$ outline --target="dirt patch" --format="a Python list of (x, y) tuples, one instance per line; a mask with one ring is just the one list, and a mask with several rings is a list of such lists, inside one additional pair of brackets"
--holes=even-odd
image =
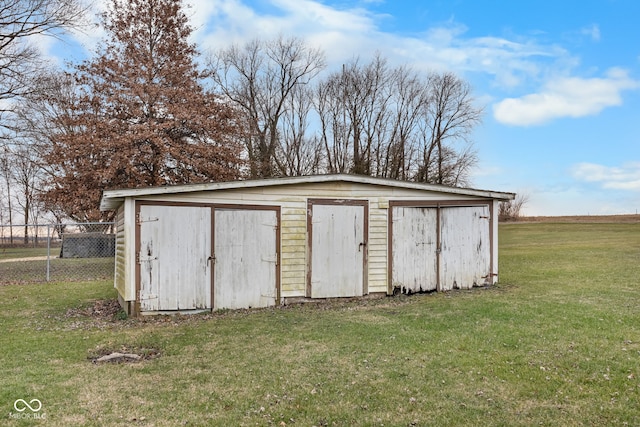
[(95, 300), (92, 305), (84, 307), (68, 309), (65, 314), (65, 318), (70, 318), (87, 317), (104, 320), (107, 319), (112, 319), (122, 310), (117, 300), (117, 299), (108, 299), (104, 300)]
[(115, 348), (99, 347), (90, 351), (87, 359), (95, 364), (101, 364), (106, 363), (110, 364), (131, 363), (137, 363), (158, 358), (161, 354), (159, 350), (155, 348), (137, 347), (123, 346)]
[[(261, 308), (222, 310), (190, 314), (186, 313), (148, 315), (139, 317), (127, 317), (124, 313), (116, 299), (96, 300), (91, 305), (75, 308), (69, 308), (63, 318), (74, 319), (63, 327), (68, 330), (84, 329), (88, 330), (96, 328), (101, 329), (136, 328), (146, 325), (156, 325), (177, 326), (190, 323), (197, 323), (213, 319), (246, 317), (261, 312), (272, 312), (290, 310), (331, 311), (357, 311), (378, 308), (387, 308), (398, 307), (414, 301), (418, 298), (441, 294), (448, 298), (452, 298), (478, 292), (504, 292), (506, 288), (496, 285), (490, 285), (464, 290), (457, 289), (438, 294), (434, 292), (406, 295), (366, 297), (335, 298), (299, 301), (284, 305)], [(126, 351), (109, 348), (109, 352), (115, 352), (126, 353)], [(98, 357), (103, 356), (109, 353), (102, 353)]]

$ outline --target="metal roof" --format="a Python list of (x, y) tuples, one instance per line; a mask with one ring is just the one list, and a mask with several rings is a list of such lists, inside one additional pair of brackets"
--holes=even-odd
[(253, 188), (300, 184), (344, 182), (411, 189), (460, 195), (481, 197), (502, 200), (512, 200), (516, 197), (514, 193), (464, 188), (433, 184), (404, 181), (360, 175), (338, 174), (330, 174), (326, 175), (318, 175), (231, 181), (167, 186), (104, 190), (99, 209), (105, 211), (117, 209), (120, 204), (128, 197), (136, 197), (158, 195), (164, 195), (197, 192), (227, 190), (232, 189)]

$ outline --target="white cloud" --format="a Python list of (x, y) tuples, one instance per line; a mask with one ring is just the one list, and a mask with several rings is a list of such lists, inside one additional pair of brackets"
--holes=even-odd
[(565, 77), (552, 80), (547, 83), (540, 93), (531, 94), (518, 98), (508, 98), (494, 105), (493, 110), (495, 119), (501, 123), (519, 126), (539, 125), (561, 117), (582, 117), (597, 114), (607, 107), (618, 106), (622, 104), (621, 92), (640, 87), (640, 82), (629, 77), (627, 71), (617, 68), (611, 68), (604, 77), (598, 78)]
[[(268, 2), (251, 2), (247, 0), (190, 0), (185, 11), (190, 18), (194, 31), (192, 38), (202, 53), (259, 38), (268, 39), (282, 34), (302, 37), (312, 46), (320, 48), (325, 52), (330, 70), (358, 55), (365, 62), (376, 52), (382, 52), (392, 65), (407, 64), (418, 70), (451, 70), (460, 74), (471, 73), (479, 74), (499, 90), (514, 90), (540, 81), (550, 74), (568, 75), (579, 61), (562, 47), (550, 44), (541, 44), (532, 38), (467, 37), (467, 26), (452, 21), (428, 28), (422, 33), (402, 35), (382, 31), (380, 24), (389, 16), (375, 13), (363, 7), (333, 7), (316, 0), (275, 0)], [(494, 117), (502, 123), (525, 126), (544, 123), (558, 117), (579, 117), (598, 113), (604, 108), (621, 104), (621, 91), (638, 86), (638, 82), (630, 79), (625, 71), (612, 69), (602, 78), (565, 77), (549, 81), (539, 92), (516, 98), (507, 98), (494, 105)], [(104, 37), (102, 28), (88, 33), (74, 35), (76, 40), (89, 51)], [(596, 24), (582, 29), (593, 39), (599, 37), (599, 29)], [(97, 2), (96, 11), (104, 11), (103, 2)], [(357, 3), (366, 6), (367, 1)]]
[(513, 88), (539, 77), (546, 63), (555, 62), (560, 58), (565, 62), (571, 62), (569, 54), (563, 49), (556, 46), (542, 46), (530, 40), (522, 41), (513, 41), (498, 37), (464, 37), (467, 29), (464, 25), (452, 23), (431, 28), (419, 37), (392, 39), (385, 50), (399, 54), (403, 61), (425, 68), (448, 69), (463, 73), (470, 72), (487, 74), (495, 78), (495, 86), (502, 88)]
[(34, 46), (39, 52), (42, 55), (51, 63), (59, 64), (60, 60), (56, 57), (49, 54), (50, 51), (57, 41), (54, 37), (48, 35), (42, 34), (35, 34), (30, 37), (30, 44)]
[[(416, 69), (451, 70), (460, 74), (471, 72), (489, 76), (495, 87), (511, 89), (539, 79), (550, 63), (556, 68), (565, 68), (575, 65), (575, 59), (564, 49), (554, 45), (542, 45), (531, 39), (510, 40), (499, 37), (466, 37), (467, 26), (451, 21), (427, 28), (421, 33), (402, 35), (381, 31), (381, 23), (390, 17), (366, 9), (367, 4), (382, 0), (366, 0), (355, 3), (360, 6), (333, 7), (316, 0), (275, 0), (268, 2), (254, 2), (246, 0), (189, 0), (186, 12), (194, 29), (192, 39), (202, 53), (227, 47), (234, 43), (242, 43), (257, 38), (273, 38), (281, 34), (302, 37), (311, 45), (322, 49), (326, 54), (329, 67), (333, 69), (357, 56), (366, 61), (379, 51), (393, 64), (410, 64)], [(91, 31), (74, 35), (75, 40), (89, 52), (106, 36), (101, 28), (97, 27)], [(104, 2), (96, 2), (96, 12), (105, 11)]]
[(584, 35), (590, 38), (594, 41), (600, 41), (601, 35), (599, 27), (597, 24), (591, 24), (593, 25), (582, 28), (580, 32)]
[(578, 180), (591, 183), (599, 183), (602, 188), (613, 190), (623, 190), (640, 191), (640, 162), (629, 162), (620, 166), (612, 167), (591, 163), (580, 163), (573, 166), (571, 170), (571, 175)]
[(243, 43), (256, 38), (266, 39), (273, 38), (279, 35), (303, 37), (310, 45), (324, 49), (330, 63), (339, 64), (359, 54), (365, 57), (377, 49), (384, 50), (388, 42), (379, 42), (390, 36), (379, 33), (377, 29), (376, 20), (383, 19), (383, 15), (376, 15), (362, 8), (336, 9), (316, 1), (306, 0), (276, 0), (269, 3), (267, 11), (258, 11), (239, 0), (218, 0), (211, 9), (210, 2), (199, 1), (208, 5), (209, 17), (207, 31), (199, 31), (197, 42), (202, 51), (214, 50), (227, 47), (234, 43)]
[(85, 50), (85, 53), (92, 53), (101, 41), (105, 39), (106, 33), (104, 29), (101, 25), (101, 20), (100, 15), (107, 11), (109, 4), (106, 2), (92, 2), (87, 18), (87, 25), (79, 29), (74, 29), (72, 32), (72, 38), (77, 43)]
[(377, 14), (362, 7), (335, 8), (315, 0), (276, 0), (262, 5), (263, 9), (251, 8), (248, 2), (240, 0), (218, 0), (212, 1), (198, 0), (192, 2), (196, 11), (192, 21), (197, 30), (197, 42), (202, 51), (227, 47), (232, 43), (242, 43), (255, 38), (272, 38), (280, 34), (300, 36), (312, 45), (324, 50), (330, 68), (334, 68), (356, 56), (366, 61), (377, 51), (382, 52), (391, 64), (410, 64), (417, 69), (452, 70), (459, 73), (473, 72), (493, 76), (496, 86), (510, 88), (538, 79), (543, 72), (547, 63), (556, 63), (562, 68), (575, 65), (575, 59), (564, 49), (554, 45), (541, 45), (531, 39), (514, 41), (498, 37), (464, 37), (468, 27), (451, 21), (427, 28), (423, 32), (410, 35), (400, 35), (382, 31), (380, 23), (390, 17), (383, 14)]

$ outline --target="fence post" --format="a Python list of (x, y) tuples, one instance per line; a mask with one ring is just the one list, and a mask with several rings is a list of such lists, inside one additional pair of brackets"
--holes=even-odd
[(46, 277), (46, 281), (49, 282), (50, 280), (50, 259), (51, 239), (50, 224), (47, 224), (47, 262)]

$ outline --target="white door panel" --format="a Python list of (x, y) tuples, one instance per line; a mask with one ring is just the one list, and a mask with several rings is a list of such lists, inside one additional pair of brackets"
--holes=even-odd
[(395, 207), (393, 211), (392, 262), (392, 283), (394, 288), (399, 287), (403, 293), (410, 293), (436, 290), (438, 281), (437, 274), (437, 208), (425, 207)]
[(311, 277), (311, 298), (321, 298), (363, 296), (364, 264), (366, 246), (364, 225), (365, 208), (361, 205), (332, 205), (314, 204), (312, 208)]
[(277, 228), (277, 212), (272, 210), (228, 209), (215, 209), (215, 227), (214, 246), (215, 261), (214, 284), (214, 309), (229, 309), (265, 307), (275, 305), (277, 296), (276, 274), (277, 252), (276, 242)]
[(468, 289), (474, 286), (483, 285), (488, 279), (490, 272), (490, 248), (489, 225), (489, 211), (488, 206), (476, 206), (472, 207), (449, 207), (441, 210), (441, 282), (443, 290), (458, 289)]
[(211, 253), (211, 209), (202, 207), (156, 205), (141, 205), (139, 213), (140, 241), (138, 258), (140, 265), (140, 311), (160, 311), (206, 309), (211, 307), (211, 277), (207, 259)]

